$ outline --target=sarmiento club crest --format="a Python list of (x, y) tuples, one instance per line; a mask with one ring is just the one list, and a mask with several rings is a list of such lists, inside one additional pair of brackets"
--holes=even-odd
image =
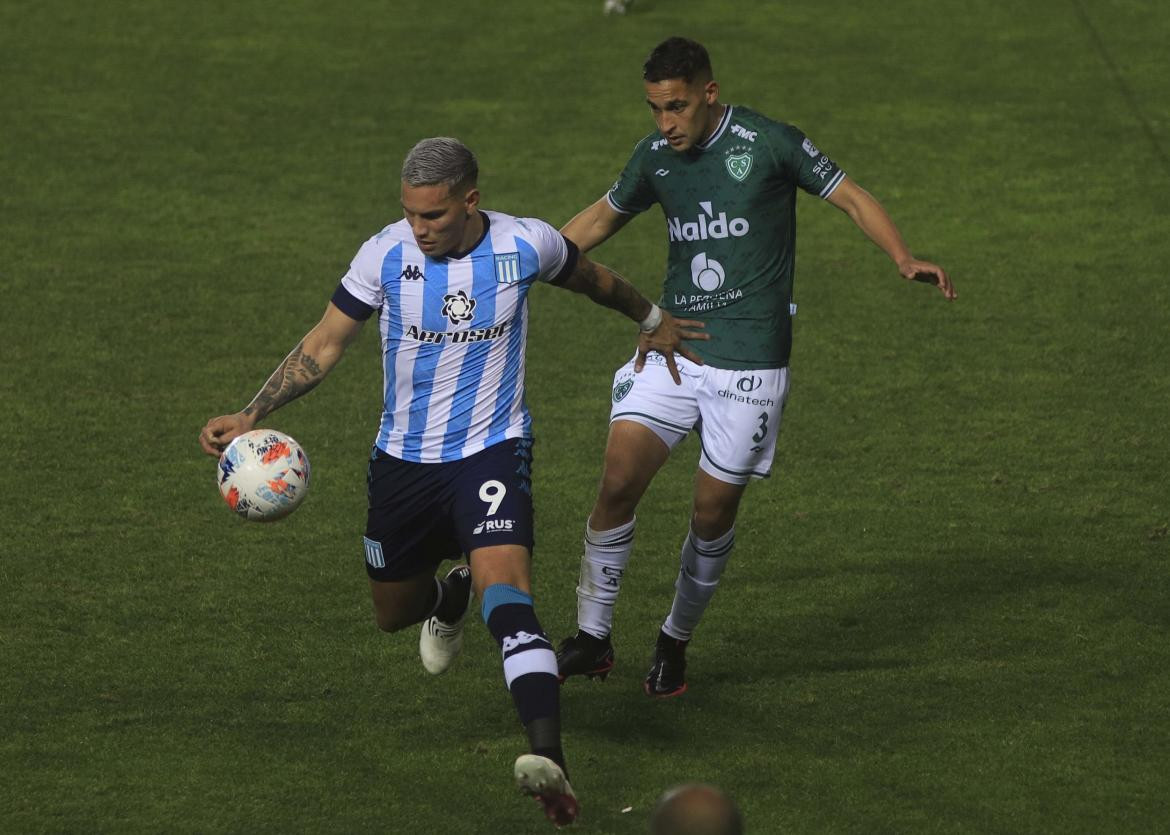
[(746, 179), (752, 167), (752, 156), (747, 153), (728, 156), (725, 161), (726, 166), (729, 173), (735, 180), (742, 182)]

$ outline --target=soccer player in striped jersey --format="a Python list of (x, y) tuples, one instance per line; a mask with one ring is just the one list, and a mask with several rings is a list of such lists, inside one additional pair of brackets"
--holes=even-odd
[[(587, 524), (578, 595), (578, 633), (562, 642), (558, 652), (559, 675), (606, 676), (613, 665), (612, 614), (633, 545), (636, 505), (674, 446), (694, 428), (702, 443), (689, 530), (683, 540), (674, 601), (658, 635), (644, 690), (650, 697), (672, 697), (686, 691), (685, 651), (729, 559), (735, 541), (734, 520), (748, 481), (769, 476), (782, 411), (788, 390), (797, 188), (828, 202), (842, 211), (892, 259), (902, 277), (935, 285), (949, 301), (957, 295), (943, 268), (913, 256), (883, 207), (796, 127), (772, 120), (748, 108), (721, 103), (706, 49), (695, 41), (673, 37), (655, 47), (644, 66), (645, 100), (658, 129), (641, 140), (611, 191), (573, 218), (561, 231), (586, 253), (620, 230), (631, 218), (658, 203), (665, 217), (668, 248), (667, 273), (660, 304), (675, 315), (703, 321), (711, 340), (694, 345), (704, 365), (665, 355), (652, 355), (640, 375), (641, 356), (617, 371), (612, 395), (611, 422), (599, 492)], [(681, 375), (681, 387), (670, 383)]]
[[(639, 356), (680, 354), (702, 362), (681, 340), (706, 336), (661, 310), (615, 273), (580, 254), (577, 247), (545, 222), (480, 209), (476, 157), (456, 139), (423, 139), (408, 153), (402, 168), (401, 201), (404, 216), (364, 243), (335, 291), (321, 321), (302, 339), (243, 411), (210, 419), (199, 437), (205, 452), (218, 455), (229, 442), (279, 407), (315, 387), (337, 363), (366, 320), (378, 313), (384, 375), (384, 406), (369, 464), (365, 559), (378, 627), (390, 633), (423, 622), (419, 650), (425, 668), (434, 675), (446, 671), (462, 648), (463, 626), (474, 593), (481, 600), (483, 620), (501, 648), (505, 679), (532, 750), (516, 760), (513, 776), (521, 789), (539, 799), (548, 817), (560, 826), (577, 818), (578, 804), (568, 778), (561, 741), (556, 657), (535, 614), (529, 577), (533, 539), (531, 481), (532, 445), (531, 417), (524, 401), (524, 359), (529, 289), (542, 282), (580, 293), (640, 323)], [(468, 559), (439, 580), (435, 571), (442, 561), (463, 554)]]

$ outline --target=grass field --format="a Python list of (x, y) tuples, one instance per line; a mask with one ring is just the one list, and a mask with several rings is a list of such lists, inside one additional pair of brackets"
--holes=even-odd
[[(954, 274), (959, 301), (907, 283), (843, 215), (811, 198), (801, 199), (793, 385), (773, 478), (748, 490), (733, 563), (691, 649), (691, 693), (659, 704), (639, 693), (654, 633), (668, 608), (698, 445), (685, 443), (646, 497), (615, 631), (619, 667), (605, 684), (572, 682), (562, 691), (566, 740), (585, 833), (643, 833), (655, 797), (681, 780), (713, 781), (736, 797), (752, 832), (1152, 832), (1170, 827), (1170, 506), (1168, 490), (1170, 188), (1170, 8), (1132, 0), (757, 3), (642, 0), (626, 18), (602, 18), (599, 1), (322, 3), (8, 0), (0, 8), (0, 429), (0, 832), (530, 833), (551, 828), (511, 787), (510, 763), (524, 749), (490, 636), (476, 618), (458, 667), (436, 682), (419, 665), (415, 633), (385, 636), (374, 628), (362, 564), (363, 472), (380, 405), (380, 371), (373, 327), (320, 389), (267, 421), (301, 440), (314, 461), (314, 494), (294, 516), (274, 527), (240, 524), (222, 505), (195, 436), (207, 417), (241, 407), (318, 316), (358, 245), (397, 215), (397, 166), (418, 137), (454, 134), (478, 152), (487, 207), (562, 222), (604, 192), (651, 121), (641, 100), (640, 61), (660, 38), (685, 33), (708, 44), (724, 97), (799, 126), (889, 208), (914, 250)], [(599, 473), (612, 373), (632, 349), (631, 325), (565, 292), (533, 291), (528, 396), (536, 419), (537, 607), (556, 638), (573, 628), (580, 535)], [(596, 253), (654, 295), (665, 255), (660, 216), (650, 213)]]

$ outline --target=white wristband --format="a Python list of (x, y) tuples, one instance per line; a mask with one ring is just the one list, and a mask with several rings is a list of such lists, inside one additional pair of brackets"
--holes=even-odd
[(652, 304), (650, 312), (639, 324), (641, 332), (648, 333), (653, 331), (658, 327), (662, 320), (662, 311), (658, 305)]

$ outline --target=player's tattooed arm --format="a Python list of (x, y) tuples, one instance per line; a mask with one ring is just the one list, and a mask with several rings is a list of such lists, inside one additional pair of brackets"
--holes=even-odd
[(638, 322), (643, 321), (653, 308), (653, 304), (625, 279), (614, 271), (589, 259), (582, 254), (578, 258), (575, 268), (563, 284), (565, 288), (585, 295), (598, 304), (611, 308)]
[(318, 385), (327, 372), (323, 370), (317, 359), (305, 351), (303, 339), (285, 359), (269, 378), (262, 389), (241, 412), (256, 422), (281, 406), (306, 393)]
[(681, 383), (674, 356), (677, 352), (698, 365), (703, 365), (701, 358), (683, 340), (708, 340), (710, 336), (703, 332), (704, 323), (694, 320), (679, 320), (647, 299), (631, 284), (611, 269), (580, 255), (573, 271), (561, 286), (586, 295), (596, 303), (620, 312), (640, 325), (638, 352), (634, 369), (641, 372), (647, 354), (652, 351), (662, 354), (675, 382)]
[(199, 441), (204, 451), (210, 455), (219, 455), (232, 439), (252, 429), (256, 423), (276, 409), (313, 389), (329, 372), (361, 329), (363, 322), (352, 318), (330, 302), (322, 319), (300, 342), (273, 373), (260, 391), (244, 409), (233, 414), (220, 416), (210, 419), (200, 432)]
[(330, 302), (322, 319), (288, 355), (241, 414), (254, 424), (281, 406), (307, 393), (317, 386), (338, 362), (347, 347), (360, 331), (363, 322), (351, 318)]

